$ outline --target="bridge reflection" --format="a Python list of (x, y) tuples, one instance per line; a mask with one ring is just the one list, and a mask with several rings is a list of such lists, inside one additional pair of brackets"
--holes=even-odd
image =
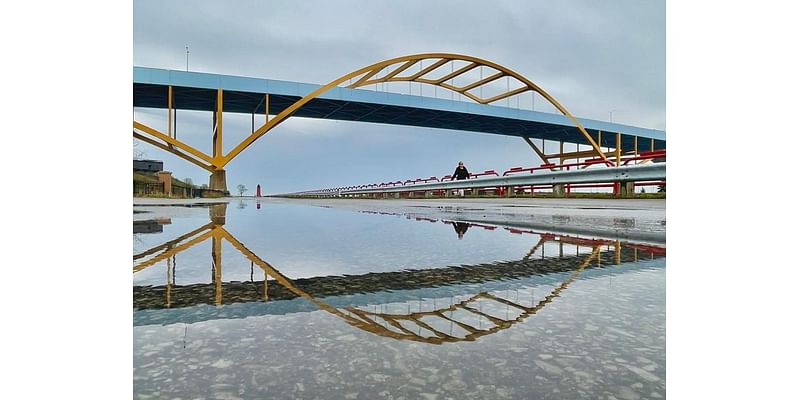
[[(166, 278), (163, 286), (134, 286), (134, 311), (161, 312), (210, 304), (218, 306), (284, 301), (300, 298), (362, 330), (385, 337), (436, 344), (472, 340), (510, 327), (535, 314), (552, 301), (586, 270), (665, 256), (665, 248), (614, 240), (587, 238), (509, 228), (504, 230), (513, 234), (530, 234), (539, 239), (520, 260), (455, 267), (375, 273), (346, 276), (327, 276), (292, 280), (248, 248), (224, 228), (227, 204), (216, 204), (209, 207), (210, 222), (174, 239), (134, 255), (133, 274), (158, 265), (166, 264)], [(407, 305), (403, 312), (387, 312), (384, 307), (335, 303), (332, 299), (353, 295), (412, 292), (420, 290), (455, 285), (485, 284), (489, 282), (506, 282), (527, 277), (553, 277), (553, 288), (542, 297), (522, 300), (517, 296), (502, 294), (502, 290), (476, 290), (471, 286), (472, 293), (457, 298), (437, 299), (446, 303), (424, 311), (421, 305), (412, 311), (411, 300), (401, 301)], [(175, 255), (207, 240), (211, 241), (212, 276), (210, 284), (175, 285)], [(226, 241), (251, 262), (251, 282), (222, 282), (222, 241)], [(534, 257), (546, 243), (558, 243), (559, 257)], [(494, 230), (498, 227), (454, 221), (441, 221), (464, 231), (469, 227)], [(253, 274), (255, 265), (263, 272), (263, 280), (255, 280)], [(438, 222), (428, 218), (415, 217), (418, 221)], [(383, 303), (393, 303), (396, 309), (398, 304), (384, 297)]]

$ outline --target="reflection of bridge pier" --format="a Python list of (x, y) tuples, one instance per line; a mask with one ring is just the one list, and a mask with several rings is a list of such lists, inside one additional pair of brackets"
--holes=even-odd
[(174, 284), (174, 267), (168, 257), (167, 261), (166, 292), (166, 306), (168, 309), (171, 305), (171, 289)]
[(215, 304), (219, 305), (222, 304), (222, 271), (221, 255), (222, 239), (215, 230), (215, 234), (212, 237), (212, 281), (215, 287)]
[[(212, 281), (215, 287), (215, 305), (222, 305), (222, 236), (216, 227), (212, 229)], [(212, 223), (218, 226), (223, 226), (225, 222), (227, 203), (211, 205), (209, 213)]]
[[(178, 238), (134, 256), (134, 261), (150, 257), (134, 266), (135, 273), (166, 259), (167, 268), (166, 285), (153, 287), (134, 287), (134, 309), (138, 311), (190, 307), (205, 304), (224, 305), (271, 302), (303, 298), (318, 308), (341, 318), (355, 327), (381, 336), (439, 344), (446, 342), (469, 340), (507, 328), (533, 314), (552, 301), (586, 269), (602, 269), (602, 265), (616, 265), (637, 260), (641, 251), (648, 252), (653, 257), (665, 254), (663, 249), (642, 244), (624, 243), (618, 240), (592, 239), (506, 228), (510, 233), (539, 235), (538, 241), (521, 260), (498, 263), (420, 270), (408, 270), (341, 277), (319, 277), (290, 280), (232, 236), (221, 224), (212, 222)], [(491, 291), (483, 291), (440, 308), (398, 314), (365, 309), (355, 305), (334, 307), (319, 299), (368, 293), (394, 293), (447, 286), (506, 281), (535, 276), (560, 276), (570, 274), (551, 292), (538, 302), (525, 305)], [(210, 238), (211, 242), (212, 274), (211, 284), (175, 285), (175, 254)], [(221, 253), (223, 238), (251, 262), (251, 282), (223, 282)], [(547, 243), (558, 243), (558, 257), (531, 257)], [(210, 219), (224, 223), (224, 205), (218, 205), (209, 211)], [(264, 281), (255, 281), (253, 271), (255, 264), (264, 271)], [(491, 314), (489, 310), (505, 307), (507, 316)], [(565, 255), (566, 246), (575, 246), (575, 255)], [(478, 318), (478, 326), (467, 323), (471, 319)], [(475, 224), (486, 229), (497, 228)]]

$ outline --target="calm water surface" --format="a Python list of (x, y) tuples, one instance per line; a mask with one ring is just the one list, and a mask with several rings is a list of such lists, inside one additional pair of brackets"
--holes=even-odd
[(603, 398), (632, 399), (665, 397), (665, 247), (645, 243), (622, 242), (589, 235), (563, 234), (459, 222), (248, 200), (225, 205), (181, 207), (136, 206), (134, 212), (133, 386), (135, 398), (231, 399), (458, 399)]

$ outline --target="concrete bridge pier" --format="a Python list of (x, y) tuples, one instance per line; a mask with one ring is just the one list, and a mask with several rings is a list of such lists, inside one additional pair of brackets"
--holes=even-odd
[(561, 197), (565, 196), (565, 184), (554, 184), (553, 187), (553, 192), (556, 196)]
[(621, 197), (628, 197), (632, 196), (635, 192), (635, 187), (634, 182), (619, 182), (619, 189), (618, 196)]
[(221, 169), (213, 172), (209, 179), (209, 188), (213, 190), (227, 191), (226, 180), (226, 175), (225, 170)]

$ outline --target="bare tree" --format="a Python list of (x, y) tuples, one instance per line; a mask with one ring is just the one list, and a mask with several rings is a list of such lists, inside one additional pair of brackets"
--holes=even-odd
[(188, 178), (184, 178), (184, 181), (188, 186), (193, 187), (193, 181), (192, 179), (187, 177)]
[(142, 160), (146, 156), (146, 152), (138, 147), (140, 143), (140, 142), (135, 139), (133, 139), (133, 159), (138, 160)]
[(243, 184), (239, 184), (238, 186), (237, 184), (237, 190), (240, 194), (240, 198), (248, 189)]

